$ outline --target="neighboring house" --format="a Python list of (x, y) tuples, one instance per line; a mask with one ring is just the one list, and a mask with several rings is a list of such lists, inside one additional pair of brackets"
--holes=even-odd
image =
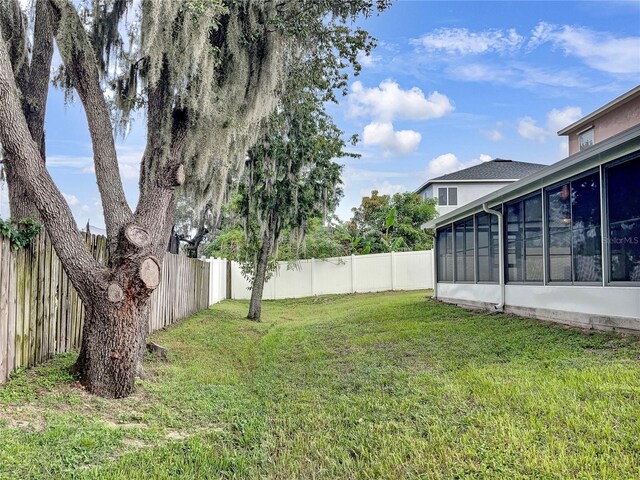
[(446, 214), (483, 196), (529, 175), (545, 167), (545, 165), (501, 159), (495, 159), (490, 161), (435, 178), (429, 180), (415, 191), (425, 199), (432, 198), (437, 199), (437, 209), (440, 215)]
[(585, 149), (633, 126), (640, 124), (640, 85), (617, 98), (569, 126), (559, 131), (558, 135), (567, 135), (569, 142), (569, 156)]
[[(633, 117), (627, 107), (640, 91), (636, 88), (618, 99), (562, 131), (570, 135), (581, 132), (584, 125), (594, 125), (593, 144), (564, 159), (430, 222), (425, 226), (436, 229), (435, 294), (438, 299), (447, 302), (501, 310), (548, 320), (591, 328), (640, 331), (640, 162), (640, 118), (630, 127), (626, 120)], [(607, 125), (606, 138), (598, 133), (600, 123)]]

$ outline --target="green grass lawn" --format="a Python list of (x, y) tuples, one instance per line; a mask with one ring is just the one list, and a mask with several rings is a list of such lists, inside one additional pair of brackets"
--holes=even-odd
[(168, 364), (150, 356), (146, 363), (147, 376), (134, 396), (117, 402), (88, 396), (66, 373), (75, 356), (61, 356), (44, 366), (17, 374), (0, 392), (0, 478), (30, 479), (53, 478), (127, 479), (298, 478), (417, 478), (540, 479), (640, 478), (640, 341), (635, 337), (579, 331), (506, 315), (476, 313), (426, 300), (424, 292), (334, 296), (264, 303), (262, 324), (244, 321), (248, 303), (228, 301), (152, 337), (171, 351)]

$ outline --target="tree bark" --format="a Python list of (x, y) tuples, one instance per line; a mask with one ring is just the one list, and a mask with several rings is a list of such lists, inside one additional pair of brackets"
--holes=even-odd
[(81, 351), (74, 369), (79, 375), (83, 384), (91, 393), (109, 398), (123, 398), (134, 392), (135, 380), (140, 370), (145, 349), (148, 330), (149, 296), (129, 295), (121, 301), (113, 304), (106, 296), (101, 299), (93, 298), (91, 303), (87, 306)]
[[(7, 153), (5, 160), (24, 186), (39, 212), (62, 265), (87, 309), (81, 352), (76, 367), (82, 382), (90, 392), (107, 397), (119, 398), (132, 393), (143, 354), (147, 330), (149, 297), (159, 280), (159, 264), (152, 253), (159, 251), (158, 258), (164, 254), (169, 232), (164, 226), (171, 220), (168, 210), (172, 205), (173, 189), (158, 189), (160, 201), (147, 203), (147, 220), (133, 224), (129, 230), (121, 228), (116, 231), (117, 247), (110, 256), (108, 266), (100, 265), (87, 250), (84, 240), (78, 230), (69, 207), (44, 166), (39, 148), (29, 130), (20, 99), (5, 40), (0, 39), (0, 97), (2, 104), (0, 111), (0, 142)], [(145, 237), (145, 231), (153, 232), (148, 243)], [(119, 179), (117, 169), (110, 174)], [(105, 211), (112, 206), (104, 203)]]
[[(47, 0), (37, 0), (35, 4), (35, 17), (33, 54), (30, 63), (24, 50), (25, 37), (17, 32), (11, 38), (13, 55), (10, 55), (16, 81), (22, 96), (21, 101), (22, 107), (32, 139), (39, 148), (43, 163), (46, 162), (44, 125), (49, 84), (51, 63), (53, 54), (53, 41), (54, 33)], [(27, 190), (11, 167), (11, 162), (5, 162), (7, 176), (8, 192), (11, 216), (15, 218), (21, 218), (30, 217), (37, 220), (41, 220), (40, 215), (34, 203)], [(16, 11), (19, 12), (19, 6), (15, 6)]]
[(257, 322), (261, 321), (261, 314), (262, 298), (267, 272), (269, 258), (272, 250), (274, 236), (272, 229), (268, 227), (263, 236), (263, 240), (253, 281), (249, 312), (247, 318)]

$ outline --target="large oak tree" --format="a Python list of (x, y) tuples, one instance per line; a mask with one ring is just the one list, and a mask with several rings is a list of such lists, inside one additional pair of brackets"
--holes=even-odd
[[(388, 0), (137, 0), (34, 0), (34, 12), (23, 12), (19, 0), (1, 0), (0, 5), (0, 141), (7, 173), (13, 215), (36, 214), (40, 217), (65, 270), (86, 307), (82, 348), (75, 368), (88, 391), (108, 397), (125, 397), (133, 391), (148, 328), (149, 297), (160, 281), (160, 267), (171, 230), (178, 188), (195, 200), (195, 208), (219, 209), (230, 169), (241, 169), (247, 150), (261, 134), (261, 125), (282, 95), (281, 75), (290, 58), (315, 57), (314, 65), (325, 70), (331, 87), (346, 87), (345, 68), (360, 50), (371, 49), (371, 38), (351, 21), (387, 6)], [(54, 79), (63, 88), (74, 91), (84, 107), (92, 144), (96, 178), (102, 201), (110, 254), (108, 264), (98, 264), (86, 249), (69, 208), (47, 170), (44, 120), (54, 47), (63, 61)], [(118, 167), (114, 131), (137, 110), (146, 115), (147, 145), (141, 160), (139, 201), (134, 210), (127, 204)]]

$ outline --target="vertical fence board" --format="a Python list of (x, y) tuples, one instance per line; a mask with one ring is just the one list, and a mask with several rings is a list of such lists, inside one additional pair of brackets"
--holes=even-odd
[(6, 243), (10, 253), (9, 262), (9, 291), (8, 295), (9, 299), (8, 306), (8, 327), (7, 366), (7, 378), (9, 373), (15, 370), (16, 366), (16, 322), (17, 300), (17, 255), (10, 246), (8, 240), (2, 239)]
[(8, 349), (9, 339), (8, 335), (9, 315), (9, 282), (10, 271), (9, 267), (10, 253), (9, 242), (0, 237), (0, 382), (4, 381), (7, 377), (10, 371), (8, 367)]

